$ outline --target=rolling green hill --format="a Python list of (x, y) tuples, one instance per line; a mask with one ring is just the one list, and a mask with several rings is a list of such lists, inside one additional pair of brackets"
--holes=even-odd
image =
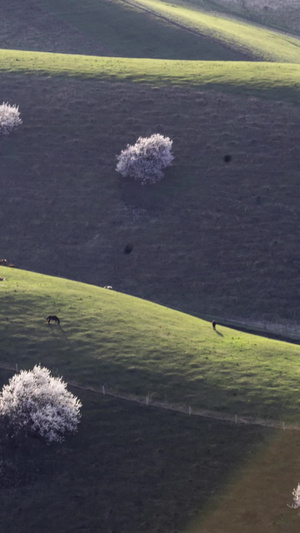
[(172, 3), (185, 7), (189, 7), (202, 10), (208, 13), (218, 14), (223, 16), (232, 17), (255, 24), (288, 32), (299, 36), (300, 32), (299, 17), (299, 4), (294, 0), (266, 0), (262, 2), (255, 0), (243, 0), (243, 2), (235, 0), (176, 0)]
[(191, 87), (205, 87), (226, 91), (238, 90), (251, 94), (255, 94), (276, 99), (282, 97), (297, 103), (300, 84), (300, 66), (296, 64), (274, 63), (233, 62), (209, 61), (188, 61), (141, 59), (115, 58), (58, 54), (1, 49), (0, 54), (0, 71), (6, 73), (77, 77), (83, 79), (95, 79), (113, 81), (128, 81), (142, 83), (165, 85), (185, 85)]
[[(177, 5), (159, 2), (139, 4), (110, 3), (90, 1), (84, 7), (75, 0), (63, 4), (50, 0), (38, 6), (33, 0), (30, 12), (17, 0), (13, 6), (4, 6), (8, 23), (0, 34), (1, 79), (0, 87), (3, 100), (19, 104), (25, 125), (13, 137), (3, 139), (2, 169), (2, 222), (5, 231), (0, 239), (2, 253), (22, 267), (93, 283), (112, 284), (124, 292), (176, 307), (189, 313), (233, 318), (252, 317), (264, 321), (298, 320), (298, 307), (295, 299), (300, 281), (297, 272), (299, 262), (297, 230), (298, 109), (289, 105), (298, 103), (299, 83), (298, 38), (257, 25), (255, 20), (236, 18), (228, 3), (221, 14), (219, 2)], [(152, 190), (119, 180), (115, 172), (115, 156), (130, 142), (157, 131), (174, 139), (175, 162), (165, 181)], [(134, 242), (134, 254), (125, 259), (121, 253), (128, 240)], [(30, 49), (73, 52), (62, 54), (28, 52)], [(226, 153), (232, 154), (232, 164), (225, 166), (223, 158)], [(156, 57), (188, 58), (192, 61), (152, 59)], [(88, 51), (103, 57), (78, 55), (74, 51)], [(273, 61), (242, 61), (245, 57), (252, 60), (256, 57)], [(20, 221), (26, 217), (26, 232)], [(24, 19), (24, 28), (16, 23)], [(199, 57), (207, 61), (194, 61)]]
[[(20, 533), (64, 531), (81, 527), (89, 531), (100, 527), (106, 533), (114, 529), (123, 533), (159, 531), (193, 533), (211, 528), (217, 531), (221, 520), (223, 532), (243, 530), (249, 533), (259, 519), (258, 533), (269, 530), (269, 522), (280, 522), (293, 533), (297, 531), (297, 517), (288, 507), (298, 463), (299, 432), (277, 432), (253, 426), (241, 426), (143, 407), (88, 391), (82, 387), (110, 385), (116, 390), (139, 393), (153, 392), (153, 398), (204, 405), (220, 410), (232, 410), (254, 415), (279, 416), (299, 420), (298, 367), (299, 347), (246, 334), (218, 326), (215, 333), (209, 323), (124, 294), (67, 280), (1, 267), (1, 353), (0, 364), (1, 384), (12, 374), (3, 368), (18, 363), (19, 368), (30, 368), (39, 362), (68, 381), (76, 381), (81, 387), (70, 387), (83, 401), (83, 416), (78, 433), (59, 446), (46, 447), (31, 441), (21, 448), (4, 448), (0, 442), (1, 470), (2, 528)], [(61, 326), (47, 325), (44, 318), (55, 312), (61, 319)], [(241, 513), (233, 513), (238, 493)]]
[[(300, 289), (298, 231), (299, 108), (283, 100), (298, 101), (298, 65), (259, 64), (252, 68), (243, 63), (233, 64), (230, 72), (220, 63), (184, 63), (144, 60), (93, 59), (51, 54), (37, 54), (3, 51), (1, 56), (3, 68), (0, 83), (2, 99), (20, 105), (23, 124), (17, 132), (1, 139), (1, 222), (3, 229), (0, 239), (2, 254), (19, 267), (102, 285), (112, 285), (120, 291), (176, 307), (189, 313), (237, 318), (255, 317), (262, 321), (298, 320), (297, 294)], [(164, 180), (155, 187), (144, 187), (119, 178), (115, 170), (116, 156), (127, 144), (157, 131), (173, 138), (175, 159)], [(133, 254), (125, 256), (122, 251), (127, 242), (134, 242)], [(232, 154), (232, 163), (225, 164), (223, 158), (226, 153)], [(177, 83), (159, 82), (162, 76)], [(149, 83), (131, 83), (131, 79), (144, 80)], [(69, 67), (74, 75), (63, 76)], [(242, 81), (247, 75), (248, 85)]]
[(161, 19), (125, 2), (95, 1), (86, 1), (84, 4), (67, 0), (63, 3), (31, 0), (31, 9), (26, 5), (18, 0), (13, 0), (13, 4), (4, 4), (2, 13), (6, 24), (0, 27), (0, 47), (4, 48), (94, 55), (103, 56), (145, 57), (153, 58), (237, 60), (249, 58), (242, 51), (232, 50), (222, 43), (202, 35), (197, 31), (189, 31), (167, 20)]
[[(1, 530), (16, 533), (81, 531), (108, 533), (275, 533), (296, 533), (300, 527), (297, 515), (287, 507), (299, 473), (299, 431), (279, 431), (227, 423), (157, 409), (99, 395), (103, 385), (115, 391), (213, 411), (299, 423), (299, 347), (218, 326), (215, 333), (209, 322), (147, 301), (152, 300), (198, 315), (242, 319), (251, 318), (293, 323), (297, 331), (300, 256), (299, 251), (299, 44), (296, 6), (258, 10), (246, 0), (239, 6), (232, 0), (177, 0), (171, 4), (155, 0), (139, 2), (58, 0), (12, 0), (2, 6), (0, 26), (0, 98), (20, 106), (23, 124), (14, 134), (0, 138), (0, 245), (1, 255), (25, 270), (0, 268), (1, 311), (0, 380), (6, 383), (14, 368), (30, 368), (39, 362), (67, 380), (84, 405), (80, 431), (60, 447), (45, 448), (32, 440), (20, 448), (0, 446)], [(170, 136), (174, 142), (175, 163), (162, 182), (149, 189), (119, 178), (115, 172), (115, 156), (129, 143), (155, 132)], [(45, 324), (49, 313), (61, 317), (61, 327)], [(122, 253), (128, 241), (134, 245), (131, 255)], [(113, 285), (116, 293), (94, 285)], [(56, 278), (33, 273), (28, 270), (61, 276)], [(95, 284), (89, 285), (63, 279), (68, 278)], [(233, 156), (226, 165), (224, 154)], [(286, 35), (275, 28), (294, 32)]]
[(221, 42), (231, 48), (244, 51), (257, 58), (272, 61), (285, 61), (295, 63), (299, 63), (299, 50), (300, 42), (298, 38), (287, 34), (283, 34), (239, 20), (223, 17), (218, 14), (209, 14), (205, 12), (172, 4), (158, 0), (144, 0), (140, 2), (130, 2), (131, 5), (148, 10), (152, 14), (163, 17), (167, 20), (179, 24), (183, 28), (196, 31), (203, 35)]
[[(209, 323), (151, 303), (105, 289), (2, 267), (1, 274), (6, 278), (1, 284), (2, 362), (28, 368), (39, 362), (48, 367), (56, 369), (70, 380), (77, 381), (82, 385), (100, 387), (104, 384), (113, 389), (146, 396), (148, 392), (159, 398), (200, 407), (256, 416), (292, 419), (299, 416), (298, 382), (299, 376), (298, 361), (300, 347), (219, 327), (216, 334)], [(61, 319), (61, 328), (45, 324), (45, 317), (56, 313)]]
[(236, 0), (175, 0), (175, 4), (186, 6), (191, 6), (196, 9), (202, 9), (210, 13), (219, 13), (228, 16), (238, 17), (244, 20), (285, 31), (293, 33), (299, 36), (300, 32), (299, 15), (300, 8), (298, 3), (294, 0), (266, 0), (262, 2), (254, 0), (245, 0), (241, 2)]
[(296, 35), (290, 35), (268, 27), (269, 16), (260, 20), (266, 25), (258, 24), (254, 11), (243, 9), (239, 17), (235, 16), (236, 10), (227, 5), (220, 6), (220, 2), (180, 3), (169, 3), (158, 0), (128, 1), (104, 1), (89, 0), (83, 4), (77, 0), (66, 0), (62, 3), (58, 0), (31, 1), (32, 6), (30, 10), (18, 0), (13, 0), (13, 3), (3, 7), (3, 14), (6, 24), (0, 31), (0, 47), (34, 50), (128, 57), (137, 57), (202, 60), (257, 60), (299, 63), (299, 40)]

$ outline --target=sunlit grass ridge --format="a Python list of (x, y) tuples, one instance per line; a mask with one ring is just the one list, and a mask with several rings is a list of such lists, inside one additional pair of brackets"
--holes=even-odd
[(144, 0), (137, 2), (132, 2), (132, 5), (141, 6), (150, 10), (155, 14), (167, 17), (170, 21), (174, 21), (190, 29), (193, 29), (206, 36), (214, 38), (221, 41), (231, 47), (236, 48), (240, 48), (252, 54), (259, 59), (279, 62), (283, 61), (299, 63), (300, 40), (295, 37), (249, 23), (238, 20), (231, 19), (223, 16), (211, 14), (196, 10), (171, 4), (157, 0)]
[(0, 50), (0, 71), (41, 75), (66, 76), (107, 80), (141, 82), (147, 83), (185, 85), (203, 87), (218, 87), (226, 90), (232, 88), (248, 91), (267, 91), (275, 96), (278, 91), (286, 91), (293, 98), (297, 97), (300, 86), (300, 65), (283, 63), (202, 61), (192, 61), (148, 59), (117, 58), (73, 55), (13, 50)]
[[(0, 274), (7, 278), (1, 285), (2, 303), (0, 314), (1, 322), (1, 336), (3, 349), (0, 364), (18, 365), (22, 368), (27, 368), (39, 363), (57, 371), (66, 378), (87, 386), (95, 386), (101, 388), (103, 384), (114, 389), (142, 395), (153, 393), (156, 398), (234, 413), (290, 419), (299, 416), (300, 408), (298, 386), (300, 372), (298, 362), (300, 347), (239, 332), (218, 326), (218, 333), (214, 332), (210, 323), (131, 296), (84, 284), (22, 271), (12, 271), (2, 266)], [(47, 325), (45, 319), (48, 315), (56, 313), (61, 320), (61, 327)]]

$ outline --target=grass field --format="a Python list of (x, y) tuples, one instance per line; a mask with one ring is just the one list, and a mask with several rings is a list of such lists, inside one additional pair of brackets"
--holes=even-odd
[[(36, 445), (24, 451), (12, 450), (1, 456), (2, 475), (0, 492), (2, 504), (1, 526), (5, 531), (46, 533), (71, 531), (75, 530), (130, 533), (134, 532), (159, 533), (187, 532), (191, 524), (198, 521), (201, 514), (211, 520), (224, 498), (234, 485), (233, 470), (240, 480), (252, 461), (263, 454), (263, 450), (277, 440), (275, 433), (251, 427), (243, 428), (195, 419), (139, 407), (110, 400), (80, 391), (80, 397), (83, 403), (83, 417), (79, 432), (60, 447), (43, 448)], [(275, 519), (283, 516), (292, 533), (296, 532), (296, 518), (286, 505), (290, 500), (290, 488), (295, 481), (295, 473), (290, 469), (285, 472), (284, 486), (274, 499), (278, 507), (271, 506), (271, 516)], [(274, 474), (281, 474), (280, 468), (275, 468)], [(263, 494), (256, 485), (257, 496)]]
[(158, 0), (143, 0), (140, 2), (131, 2), (131, 5), (143, 8), (149, 10), (151, 14), (163, 17), (172, 22), (178, 23), (184, 28), (191, 29), (198, 32), (203, 35), (221, 42), (228, 47), (242, 51), (257, 59), (263, 59), (269, 61), (285, 61), (295, 63), (299, 63), (299, 50), (300, 42), (298, 38), (286, 34), (282, 34), (263, 27), (258, 27), (250, 23), (221, 16), (220, 14), (211, 14), (186, 7), (178, 6)]
[[(252, 319), (294, 323), (299, 322), (299, 138), (299, 7), (290, 2), (264, 0), (264, 9), (254, 0), (177, 0), (171, 4), (155, 0), (132, 2), (87, 0), (83, 5), (77, 0), (13, 0), (2, 7), (0, 25), (0, 98), (20, 106), (23, 124), (14, 134), (0, 139), (0, 255), (24, 270), (1, 268), (0, 350), (1, 385), (12, 375), (7, 367), (31, 368), (38, 361), (66, 380), (81, 385), (71, 389), (83, 401), (83, 416), (79, 432), (57, 448), (30, 441), (23, 449), (0, 446), (0, 530), (16, 533), (64, 533), (77, 531), (111, 533), (295, 533), (300, 529), (297, 513), (287, 507), (298, 481), (300, 431), (278, 431), (252, 426), (241, 426), (140, 406), (88, 391), (81, 387), (107, 388), (170, 402), (234, 414), (277, 419), (299, 423), (299, 347), (217, 326), (217, 331), (195, 316), (242, 320)], [(143, 187), (122, 179), (115, 173), (116, 155), (129, 143), (156, 132), (173, 138), (175, 163), (156, 187)], [(49, 313), (61, 317), (61, 327), (44, 323)], [(184, 314), (145, 300), (171, 305), (189, 314)], [(132, 254), (123, 254), (126, 243), (133, 243)], [(90, 285), (112, 285), (117, 292)], [(56, 279), (29, 271), (62, 276)], [(223, 159), (226, 153), (233, 157), (227, 165)], [(63, 278), (79, 280), (90, 284), (79, 284)]]
[[(124, 2), (119, 0), (98, 2), (94, 0), (87, 0), (84, 5), (77, 0), (65, 0), (63, 4), (58, 0), (30, 1), (30, 8), (17, 0), (13, 0), (7, 6), (3, 6), (3, 21), (0, 25), (0, 47), (7, 48), (113, 56), (180, 59), (231, 60), (261, 60), (299, 63), (299, 40), (297, 36), (280, 32), (258, 22), (266, 23), (267, 20), (257, 20), (256, 12), (243, 9), (242, 15), (245, 19), (235, 17), (236, 10), (217, 2), (181, 2), (169, 3), (158, 0), (128, 1)], [(269, 11), (264, 18), (271, 19)]]
[(245, 0), (242, 2), (239, 0), (188, 0), (183, 4), (198, 6), (206, 10), (215, 12), (215, 11), (230, 15), (241, 17), (244, 20), (249, 20), (252, 22), (293, 33), (297, 35), (300, 35), (299, 11), (300, 9), (297, 0), (266, 0), (262, 2), (259, 0)]
[[(234, 18), (229, 12), (225, 18), (221, 12), (209, 13), (206, 9), (202, 10), (200, 4), (179, 3), (171, 3), (155, 0), (103, 2), (99, 3), (91, 0), (83, 6), (78, 0), (70, 0), (62, 5), (58, 0), (47, 0), (46, 5), (64, 20), (71, 24), (84, 33), (93, 36), (97, 43), (99, 39), (111, 49), (115, 49), (116, 42), (124, 48), (120, 56), (139, 57), (144, 46), (143, 42), (151, 42), (150, 49), (144, 49), (142, 53), (149, 57), (181, 58), (185, 52), (185, 59), (203, 59), (203, 54), (207, 54), (206, 59), (224, 59), (228, 60), (234, 51), (254, 59), (276, 61), (287, 61), (299, 63), (299, 39), (295, 36), (280, 33), (263, 26), (259, 27), (250, 20), (246, 21)], [(196, 49), (192, 58), (189, 48), (185, 49), (186, 42), (180, 39), (182, 48), (181, 52), (176, 45), (173, 51), (167, 52), (166, 42), (161, 40), (171, 33), (179, 29), (188, 43), (196, 34), (201, 40), (197, 46), (195, 38)], [(158, 55), (153, 44), (155, 38), (153, 31), (156, 25), (159, 35), (157, 44), (160, 54), (168, 53), (173, 55)], [(191, 33), (195, 35), (187, 37), (185, 33)], [(208, 1), (203, 6), (211, 5)], [(221, 53), (223, 57), (215, 57)], [(219, 3), (212, 8), (218, 8)], [(224, 56), (227, 48), (227, 57)], [(151, 31), (148, 26), (152, 24)], [(197, 51), (200, 56), (196, 57)]]
[(17, 450), (1, 451), (1, 526), (4, 531), (47, 533), (81, 530), (89, 532), (100, 530), (104, 533), (120, 532), (171, 533), (217, 533), (244, 532), (270, 533), (274, 531), (298, 533), (299, 519), (296, 512), (286, 506), (291, 503), (291, 490), (298, 483), (299, 459), (299, 433), (283, 432), (279, 434), (261, 428), (236, 426), (163, 412), (137, 407), (128, 403), (124, 404), (80, 391), (80, 397), (83, 403), (83, 417), (78, 434), (69, 439), (60, 447), (39, 447), (36, 443), (21, 452)]
[(275, 99), (282, 97), (287, 101), (297, 103), (300, 84), (300, 66), (295, 64), (275, 63), (265, 63), (208, 61), (187, 61), (119, 58), (98, 57), (9, 50), (1, 50), (0, 51), (0, 71), (4, 73), (13, 73), (17, 74), (59, 76), (110, 81), (126, 81), (168, 86), (172, 85), (202, 88), (212, 88), (222, 91), (238, 91)]
[[(21, 267), (102, 285), (111, 284), (125, 292), (156, 301), (196, 314), (278, 321), (282, 320), (297, 321), (299, 317), (296, 295), (300, 289), (298, 242), (298, 150), (299, 112), (297, 107), (299, 86), (299, 68), (298, 64), (233, 61), (204, 61), (179, 61), (34, 53), (1, 49), (1, 92), (3, 99), (19, 104), (25, 125), (14, 136), (2, 140), (2, 222), (5, 228), (0, 241), (3, 256), (8, 256)], [(100, 51), (114, 55), (106, 42), (99, 43), (89, 23), (101, 20), (95, 14), (100, 4), (90, 1), (83, 14), (72, 0), (62, 13), (54, 1), (40, 7), (32, 0), (31, 21), (37, 31), (24, 33), (16, 26), (15, 9), (21, 17), (23, 6), (16, 0), (13, 9), (6, 6), (7, 23), (2, 35), (5, 48), (25, 46), (30, 35), (35, 35), (33, 48), (52, 49), (50, 28), (57, 27), (56, 50), (64, 51), (84, 50)], [(130, 142), (157, 131), (174, 139), (174, 164), (165, 181), (152, 190), (119, 180), (115, 172), (115, 156)], [(278, 33), (256, 28), (264, 37), (265, 52), (288, 61), (292, 41)], [(227, 19), (221, 27), (241, 35), (241, 22)], [(121, 252), (129, 239), (134, 242), (134, 253), (125, 258)], [(136, 43), (135, 54), (146, 55), (132, 35), (129, 44)], [(232, 164), (225, 166), (222, 156), (232, 154)], [(183, 57), (189, 57), (184, 44), (177, 38)], [(106, 15), (112, 22), (118, 12), (116, 7)], [(144, 28), (134, 19), (126, 28)], [(164, 49), (153, 33), (149, 41)], [(201, 45), (204, 57), (218, 58), (213, 49), (207, 56)], [(153, 24), (166, 24), (143, 13)], [(87, 25), (76, 34), (76, 21)], [(209, 14), (210, 25), (222, 20)], [(172, 39), (169, 43), (176, 57), (176, 48)], [(26, 232), (21, 221), (26, 217)], [(123, 54), (129, 52), (122, 42)], [(149, 43), (148, 57), (153, 52)]]
[[(81, 385), (98, 387), (101, 391), (102, 385), (118, 390), (145, 396), (150, 393), (154, 398), (233, 413), (297, 421), (300, 410), (298, 395), (299, 368), (298, 363), (300, 348), (290, 344), (258, 337), (218, 326), (218, 334), (212, 330), (211, 324), (160, 306), (105, 289), (2, 267), (0, 273), (6, 278), (1, 284), (2, 355), (0, 363), (30, 367), (39, 362), (63, 374), (70, 381), (77, 381)], [(44, 319), (50, 314), (56, 314), (61, 318), (62, 328), (48, 326)]]
[[(24, 123), (16, 133), (1, 140), (1, 224), (4, 229), (0, 237), (1, 254), (21, 268), (62, 276), (101, 285), (113, 285), (117, 290), (176, 307), (190, 313), (235, 318), (257, 317), (261, 320), (298, 320), (297, 295), (300, 289), (298, 240), (299, 236), (298, 176), (299, 160), (299, 108), (283, 102), (262, 100), (252, 94), (223, 93), (196, 88), (131, 83), (59, 77), (31, 76), (2, 73), (0, 83), (3, 100), (19, 104)], [(120, 180), (115, 170), (116, 156), (127, 144), (156, 131), (173, 138), (175, 160), (164, 181), (152, 188)], [(123, 255), (123, 249), (127, 242), (134, 242), (133, 254)], [(222, 156), (232, 154), (232, 162), (226, 166)]]
[(300, 32), (299, 13), (300, 9), (297, 0), (266, 0), (262, 3), (261, 0), (194, 0), (177, 0), (173, 3), (202, 10), (209, 13), (219, 13), (228, 17), (236, 17), (249, 22), (271, 28), (289, 32), (299, 36)]
[(31, 10), (28, 5), (18, 0), (13, 1), (3, 6), (3, 17), (0, 23), (0, 47), (12, 49), (32, 50), (101, 56), (144, 57), (153, 58), (186, 59), (194, 60), (199, 59), (232, 60), (249, 59), (249, 55), (237, 50), (230, 49), (225, 43), (200, 35), (198, 31), (187, 31), (183, 28), (167, 20), (160, 19), (122, 1), (115, 2), (90, 0), (85, 2), (84, 6), (78, 1), (67, 0), (63, 2), (30, 0)]
[[(0, 447), (1, 499), (5, 512), (0, 515), (3, 530), (21, 533), (82, 530), (96, 531), (101, 523), (102, 533), (122, 532), (191, 533), (242, 531), (272, 532), (276, 524), (277, 531), (298, 531), (297, 514), (286, 507), (291, 501), (291, 490), (297, 483), (299, 432), (278, 432), (252, 426), (239, 426), (143, 407), (72, 387), (83, 403), (83, 417), (77, 434), (60, 446), (44, 447), (37, 441), (21, 449)], [(0, 318), (2, 347), (0, 365), (14, 365), (17, 361), (20, 368), (31, 368), (37, 361), (51, 369), (52, 373), (85, 385), (100, 386), (104, 382), (118, 389), (144, 394), (145, 390), (155, 392), (154, 397), (180, 401), (184, 398), (190, 402), (220, 409), (233, 409), (252, 414), (285, 415), (298, 420), (297, 382), (299, 347), (244, 334), (220, 326), (216, 334), (208, 323), (144, 301), (111, 291), (56, 278), (1, 267), (1, 309)], [(45, 324), (45, 317), (50, 313), (57, 313), (61, 319), (61, 327)], [(11, 373), (1, 369), (1, 383), (6, 383)]]

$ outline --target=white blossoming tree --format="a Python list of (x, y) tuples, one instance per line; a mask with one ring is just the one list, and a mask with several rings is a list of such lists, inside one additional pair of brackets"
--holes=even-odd
[(292, 495), (293, 495), (293, 499), (294, 503), (290, 506), (288, 506), (294, 509), (299, 509), (300, 507), (300, 483), (298, 483), (297, 487), (293, 490)]
[(67, 384), (60, 378), (53, 377), (47, 368), (37, 365), (30, 371), (22, 371), (11, 378), (8, 385), (3, 386), (0, 396), (0, 419), (6, 430), (7, 435), (13, 438), (20, 436), (38, 435), (48, 443), (63, 441), (66, 432), (76, 432), (81, 416), (80, 412), (81, 404), (80, 400), (67, 390)]
[(172, 154), (172, 147), (173, 141), (159, 134), (154, 134), (147, 138), (139, 137), (135, 145), (128, 145), (117, 157), (118, 162), (116, 169), (123, 177), (130, 177), (141, 182), (142, 185), (148, 184), (153, 184), (159, 181), (163, 178), (163, 169), (171, 165), (174, 158)]
[(13, 106), (7, 103), (3, 103), (0, 107), (0, 132), (3, 134), (7, 134), (11, 133), (14, 129), (22, 123), (22, 119), (20, 118), (20, 114), (18, 106)]

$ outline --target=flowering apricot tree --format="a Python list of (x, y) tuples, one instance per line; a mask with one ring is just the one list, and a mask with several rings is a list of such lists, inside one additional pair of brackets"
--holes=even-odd
[(297, 487), (293, 490), (292, 495), (293, 495), (293, 499), (294, 503), (290, 506), (291, 508), (298, 509), (300, 506), (300, 483), (298, 483)]
[(147, 138), (139, 137), (137, 141), (134, 145), (128, 145), (117, 157), (118, 161), (116, 169), (123, 177), (130, 177), (141, 182), (142, 185), (148, 184), (153, 184), (159, 181), (163, 178), (163, 169), (171, 165), (174, 158), (171, 151), (173, 142), (170, 138), (158, 134), (154, 134)]
[(20, 118), (20, 114), (18, 106), (13, 106), (7, 103), (3, 103), (0, 107), (0, 132), (4, 134), (8, 134), (21, 124), (22, 124), (22, 119)]
[(8, 385), (4, 386), (0, 394), (0, 420), (5, 428), (8, 436), (13, 438), (19, 435), (38, 435), (48, 443), (63, 441), (65, 432), (76, 432), (80, 417), (81, 401), (66, 389), (67, 385), (62, 379), (51, 376), (50, 371), (46, 368), (37, 365), (30, 371), (22, 371), (11, 378)]

